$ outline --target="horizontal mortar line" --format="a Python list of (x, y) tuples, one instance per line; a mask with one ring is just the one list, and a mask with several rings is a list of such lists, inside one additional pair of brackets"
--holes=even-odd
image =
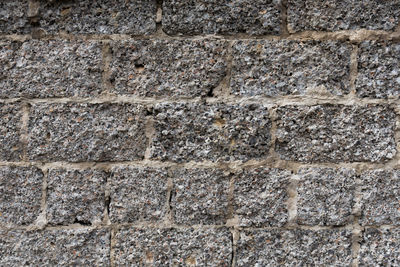
[(328, 162), (312, 163), (305, 163), (271, 158), (264, 160), (251, 160), (244, 162), (239, 161), (229, 162), (197, 161), (192, 161), (181, 163), (173, 162), (169, 161), (151, 160), (148, 159), (135, 161), (106, 161), (108, 162), (92, 161), (75, 162), (61, 161), (48, 162), (36, 161), (0, 161), (0, 166), (15, 166), (26, 167), (35, 166), (41, 169), (63, 168), (66, 169), (110, 169), (114, 167), (143, 167), (166, 168), (206, 169), (215, 168), (229, 171), (258, 168), (262, 167), (267, 168), (276, 168), (297, 171), (302, 168), (349, 168), (358, 170), (389, 169), (400, 169), (400, 163), (396, 158), (392, 161), (379, 163), (363, 162), (344, 162), (332, 163)]
[[(159, 32), (147, 35), (121, 34), (70, 34), (66, 33), (50, 34), (45, 34), (40, 36), (39, 40), (83, 40), (106, 41), (142, 40), (200, 40), (205, 39), (228, 40), (236, 40), (240, 41), (251, 40), (296, 40), (300, 41), (307, 40), (332, 40), (358, 42), (370, 40), (384, 39), (396, 41), (399, 41), (400, 33), (394, 31), (372, 30), (361, 29), (357, 30), (347, 30), (327, 32), (325, 31), (307, 31), (276, 35), (271, 34), (263, 35), (251, 35), (242, 33), (230, 34), (192, 34), (168, 35), (164, 32)], [(32, 34), (26, 34), (22, 35), (14, 34), (1, 34), (0, 38), (19, 41), (20, 40), (25, 41), (23, 40), (33, 39)]]
[(294, 106), (327, 104), (335, 104), (351, 106), (358, 105), (378, 104), (387, 105), (400, 105), (400, 99), (383, 99), (359, 98), (351, 96), (341, 97), (330, 96), (326, 97), (311, 96), (307, 95), (297, 96), (289, 96), (267, 97), (262, 96), (248, 97), (233, 96), (219, 97), (208, 97), (178, 98), (143, 98), (135, 96), (121, 95), (116, 96), (87, 97), (31, 98), (21, 97), (2, 99), (0, 99), (0, 103), (6, 104), (11, 103), (25, 102), (31, 104), (83, 103), (94, 104), (111, 103), (152, 105), (159, 104), (189, 103), (232, 104), (261, 104), (272, 107), (279, 106), (296, 105)]

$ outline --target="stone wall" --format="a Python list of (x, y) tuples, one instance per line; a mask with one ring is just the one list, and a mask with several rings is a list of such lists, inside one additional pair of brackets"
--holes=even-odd
[(0, 266), (369, 266), (400, 266), (400, 202), (399, 139), (400, 105), (400, 2), (396, 0), (280, 0), (163, 0), (59, 0), (1, 0), (0, 8)]

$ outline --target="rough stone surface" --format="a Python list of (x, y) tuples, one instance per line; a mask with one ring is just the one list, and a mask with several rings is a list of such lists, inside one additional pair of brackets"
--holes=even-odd
[(198, 224), (219, 225), (224, 224), (228, 218), (229, 197), (230, 173), (215, 169), (179, 169), (174, 171), (172, 175), (174, 184), (171, 202), (172, 209), (174, 216), (175, 223), (180, 224)]
[(110, 81), (114, 86), (114, 91), (119, 94), (132, 94), (144, 97), (188, 97), (207, 96), (214, 88), (218, 86), (226, 74), (226, 64), (225, 60), (227, 48), (226, 43), (222, 41), (204, 40), (193, 40), (189, 41), (181, 40), (143, 40), (141, 41), (130, 41), (116, 42), (112, 44), (112, 56)]
[(370, 228), (363, 231), (363, 238), (361, 242), (359, 261), (359, 266), (400, 266), (400, 229), (388, 229), (382, 230)]
[(34, 167), (27, 167), (5, 166), (0, 168), (0, 225), (19, 225), (17, 226), (32, 224), (40, 214), (42, 194), (43, 173), (38, 169)]
[(24, 0), (2, 0), (0, 3), (0, 34), (26, 34), (30, 32), (30, 27), (27, 15), (28, 7), (28, 1)]
[(19, 230), (15, 230), (7, 232), (0, 230), (0, 265), (3, 266), (110, 266), (110, 233), (106, 230), (75, 229), (73, 230), (56, 230), (42, 231), (26, 232)]
[(287, 189), (292, 172), (278, 169), (257, 168), (259, 169), (245, 170), (236, 177), (235, 177), (233, 198), (234, 212), (238, 217), (240, 226), (260, 227), (269, 226), (282, 226), (287, 222), (288, 214), (286, 203), (288, 199)]
[(400, 2), (396, 0), (368, 0), (364, 1), (354, 0), (346, 0), (342, 1), (330, 0), (288, 0), (288, 27), (290, 32), (305, 31), (305, 30), (326, 31), (351, 30), (361, 29), (376, 30), (394, 30), (399, 23), (400, 13)]
[(7, 161), (17, 161), (21, 160), (22, 156), (23, 149), (22, 144), (20, 141), (22, 121), (22, 108), (20, 104), (6, 104), (0, 103), (0, 160)]
[(361, 176), (362, 185), (361, 194), (362, 195), (361, 202), (361, 209), (362, 215), (360, 221), (361, 225), (400, 225), (400, 170), (374, 170), (365, 172)]
[(295, 95), (304, 95), (309, 90), (319, 87), (335, 95), (343, 95), (349, 93), (350, 56), (352, 48), (351, 45), (334, 41), (307, 41), (303, 42), (283, 40), (279, 41), (265, 40), (267, 41), (239, 41), (234, 44), (233, 49), (233, 63), (231, 83), (232, 92), (237, 95), (247, 96), (264, 95), (264, 96)]
[(337, 226), (344, 225), (351, 222), (352, 218), (352, 210), (354, 203), (356, 179), (356, 174), (354, 170), (342, 168), (338, 169), (330, 168), (305, 168), (300, 170), (298, 174), (297, 199), (297, 223), (314, 226), (319, 225)]
[(213, 161), (221, 161), (259, 159), (264, 157), (268, 154), (270, 142), (270, 130), (271, 124), (267, 108), (256, 104), (211, 104), (189, 103), (187, 104), (181, 103), (161, 104), (157, 104), (154, 109), (154, 125), (155, 131), (152, 143), (151, 155), (152, 159), (170, 160), (175, 162), (212, 160)]
[(193, 0), (184, 1), (174, 0), (165, 0), (163, 3), (163, 16), (162, 20), (163, 30), (169, 34), (226, 34), (245, 33), (253, 35), (272, 34), (276, 34), (280, 33), (280, 1), (268, 0), (236, 0), (223, 2), (216, 0), (199, 1)]
[(393, 158), (396, 153), (396, 147), (394, 138), (395, 120), (395, 113), (393, 109), (385, 105), (380, 105), (350, 106), (325, 104), (327, 105), (303, 106), (283, 106), (277, 109), (277, 137), (275, 149), (282, 159), (304, 162), (355, 162), (359, 161), (372, 162), (383, 162)]
[(317, 231), (309, 230), (245, 230), (240, 232), (240, 236), (237, 247), (236, 266), (350, 266), (352, 261), (351, 248), (351, 231), (345, 230), (321, 230)]
[(167, 173), (165, 169), (126, 167), (116, 167), (112, 169), (110, 196), (110, 221), (117, 223), (132, 223), (138, 221), (158, 222), (162, 220), (166, 212), (167, 196)]
[(21, 42), (0, 41), (0, 63), (3, 67), (0, 71), (0, 98), (25, 97), (43, 98), (54, 97), (87, 96), (100, 94), (102, 87), (101, 83), (102, 79), (102, 66), (101, 46), (99, 42), (91, 41), (47, 41), (32, 40), (21, 43)]
[(29, 121), (28, 155), (30, 159), (35, 160), (57, 161), (64, 160), (73, 162), (84, 161), (117, 161), (142, 159), (146, 148), (147, 139), (145, 135), (145, 129), (144, 122), (146, 111), (142, 105), (134, 104), (81, 104), (77, 103), (57, 104), (48, 104), (40, 103), (32, 105)]
[(379, 42), (375, 41), (367, 41), (360, 44), (358, 63), (358, 74), (356, 82), (356, 86), (357, 94), (361, 97), (380, 98), (399, 97), (400, 91), (400, 44)]
[(100, 224), (105, 210), (105, 186), (108, 174), (100, 170), (77, 170), (55, 169), (51, 169), (48, 174), (47, 183), (47, 219), (50, 224), (57, 225), (78, 223), (83, 224)]
[(40, 20), (39, 23), (40, 27), (47, 32), (53, 34), (63, 31), (74, 34), (132, 34), (137, 35), (154, 33), (156, 29), (156, 0), (101, 0), (93, 1), (89, 0), (77, 1), (55, 1), (41, 0)]
[(144, 229), (126, 228), (118, 231), (115, 236), (116, 244), (114, 251), (116, 265), (148, 266), (230, 266), (232, 249), (231, 234), (226, 228), (210, 229), (194, 229), (190, 228), (184, 229)]

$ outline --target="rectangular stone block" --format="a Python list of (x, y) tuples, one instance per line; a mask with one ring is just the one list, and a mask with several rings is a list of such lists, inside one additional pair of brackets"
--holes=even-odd
[(167, 171), (164, 169), (128, 167), (114, 167), (112, 170), (112, 175), (110, 179), (110, 220), (114, 223), (131, 223), (140, 221), (149, 222), (158, 222), (162, 221), (167, 211)]
[(207, 96), (213, 89), (219, 85), (226, 75), (226, 60), (227, 42), (215, 40), (141, 40), (139, 41), (125, 41), (112, 43), (111, 50), (112, 56), (110, 81), (114, 86), (113, 91), (118, 94), (131, 94), (143, 97), (190, 97)]
[(351, 231), (347, 230), (302, 230), (298, 229), (294, 230), (282, 230), (274, 229), (272, 230), (247, 230), (241, 231), (237, 246), (236, 262), (236, 266), (350, 266), (352, 262), (351, 243)]
[(55, 1), (41, 0), (40, 18), (39, 23), (40, 28), (50, 34), (56, 34), (61, 32), (65, 32), (73, 34), (131, 34), (135, 35), (150, 34), (156, 31), (156, 13), (157, 11), (156, 0), (101, 0), (93, 1), (89, 0), (77, 1)]
[(281, 14), (280, 7), (280, 1), (266, 0), (234, 0), (230, 2), (214, 0), (203, 1), (189, 0), (185, 1), (173, 0), (165, 0), (163, 3), (163, 16), (162, 20), (163, 30), (168, 34), (230, 34), (245, 33), (253, 35), (274, 34), (280, 33), (280, 18)]
[(271, 124), (267, 108), (256, 104), (227, 104), (217, 103), (211, 104), (189, 103), (169, 103), (165, 104), (157, 104), (154, 108), (154, 124), (155, 132), (152, 141), (151, 154), (151, 158), (155, 159), (168, 160), (176, 162), (209, 160), (214, 161), (226, 161), (239, 160), (246, 161), (250, 159), (260, 159), (268, 155), (270, 143), (270, 130)]
[(22, 107), (19, 103), (15, 103), (11, 104), (0, 103), (0, 160), (5, 161), (20, 161), (23, 155), (23, 145), (20, 139), (21, 138), (22, 116)]
[(400, 203), (399, 199), (400, 191), (400, 170), (380, 170), (365, 171), (361, 176), (362, 185), (361, 192), (361, 214), (360, 223), (363, 225), (400, 225)]
[(379, 105), (371, 104), (363, 106), (355, 106), (324, 104), (325, 105), (303, 106), (282, 106), (277, 109), (277, 137), (275, 149), (282, 159), (303, 162), (384, 162), (393, 158), (396, 153), (396, 146), (394, 138), (394, 132), (396, 121), (396, 115), (394, 109), (386, 105)]
[(0, 3), (0, 34), (25, 34), (29, 33), (31, 29), (27, 15), (28, 9), (28, 1), (24, 0), (2, 0)]
[(359, 266), (400, 266), (400, 229), (381, 229), (367, 228), (363, 233), (363, 238), (361, 242), (360, 252), (359, 257)]
[(105, 210), (105, 187), (107, 179), (107, 173), (101, 170), (89, 170), (91, 169), (82, 170), (50, 169), (48, 173), (47, 184), (47, 219), (50, 224), (55, 225), (65, 225), (77, 223), (84, 224), (101, 224)]
[(361, 97), (380, 98), (398, 98), (400, 93), (400, 44), (387, 42), (370, 41), (366, 41), (359, 44), (358, 67), (358, 75), (356, 81), (356, 89), (357, 95)]
[(123, 228), (118, 231), (115, 236), (114, 258), (116, 266), (128, 265), (131, 266), (230, 266), (231, 262), (232, 250), (231, 234), (228, 229), (224, 228), (210, 229), (194, 229), (190, 228), (172, 229), (147, 229)]
[(0, 231), (0, 265), (3, 266), (110, 266), (110, 235), (109, 230), (95, 229), (79, 229), (67, 230), (55, 230), (41, 231), (25, 232), (21, 230), (4, 231)]
[(37, 98), (82, 96), (83, 97), (99, 95), (102, 91), (102, 66), (101, 43), (94, 41), (84, 41), (31, 40), (23, 42), (0, 41), (0, 63), (3, 67), (0, 73), (0, 98), (24, 97)]
[(171, 202), (171, 206), (174, 217), (175, 223), (180, 224), (194, 225), (198, 224), (215, 225), (221, 225), (225, 224), (228, 218), (229, 206), (229, 189), (231, 174), (222, 170), (214, 169), (178, 169), (173, 171), (171, 175), (173, 179), (173, 188)]
[(2, 166), (4, 167), (0, 167), (0, 224), (7, 227), (16, 225), (19, 226), (32, 224), (38, 217), (41, 211), (42, 188), (43, 178), (43, 173), (38, 168), (33, 167)]
[(378, 0), (366, 0), (362, 1), (356, 0), (346, 0), (342, 1), (330, 0), (288, 0), (288, 24), (289, 32), (310, 31), (328, 31), (351, 30), (363, 29), (372, 30), (394, 30), (399, 23), (400, 11), (400, 2), (396, 0), (388, 0), (384, 1)]
[(284, 40), (279, 41), (269, 40), (258, 41), (252, 40), (250, 41), (237, 41), (233, 46), (233, 59), (232, 76), (230, 85), (233, 94), (244, 96), (254, 96), (258, 95), (265, 96), (296, 95), (303, 95), (318, 90), (336, 95), (344, 95), (349, 93), (350, 71), (350, 56), (352, 48), (350, 44), (333, 41), (304, 41), (304, 42)]
[(314, 226), (314, 225), (337, 226), (344, 225), (351, 222), (352, 218), (352, 211), (354, 203), (356, 180), (356, 175), (355, 170), (342, 168), (338, 169), (332, 168), (301, 168), (297, 176), (299, 180), (297, 188), (297, 223), (300, 224)]
[(130, 160), (143, 159), (146, 148), (147, 138), (145, 135), (145, 121), (146, 111), (143, 105), (135, 104), (123, 104), (103, 103), (95, 104), (73, 103), (61, 103), (51, 104), (40, 103), (32, 105), (29, 120), (28, 155), (30, 160), (62, 161), (63, 160), (74, 162), (85, 161), (125, 161)]
[(234, 186), (233, 199), (234, 213), (239, 220), (239, 225), (244, 227), (248, 226), (253, 227), (280, 227), (286, 224), (288, 219), (287, 201), (289, 197), (287, 191), (289, 184), (292, 172), (278, 169), (258, 168), (243, 171), (235, 177)]

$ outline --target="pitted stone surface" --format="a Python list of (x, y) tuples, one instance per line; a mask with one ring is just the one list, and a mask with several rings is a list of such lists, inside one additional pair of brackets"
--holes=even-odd
[(264, 95), (262, 96), (297, 95), (302, 95), (306, 94), (308, 90), (318, 87), (322, 87), (327, 91), (335, 95), (343, 95), (349, 93), (350, 56), (352, 48), (351, 45), (334, 41), (307, 41), (303, 42), (286, 40), (278, 41), (269, 40), (261, 41), (256, 41), (237, 41), (233, 47), (233, 65), (231, 83), (232, 92), (237, 95), (247, 96)]
[(360, 161), (369, 162), (383, 162), (393, 158), (396, 153), (396, 147), (394, 138), (395, 120), (395, 111), (388, 106), (371, 104), (363, 106), (351, 106), (326, 104), (325, 105), (305, 106), (282, 106), (277, 109), (277, 137), (275, 149), (282, 159), (303, 162), (356, 162)]
[(229, 198), (230, 173), (215, 169), (178, 169), (172, 172), (173, 184), (174, 184), (171, 202), (172, 209), (174, 216), (175, 223), (180, 224), (196, 224), (219, 225), (224, 224), (228, 218)]
[(3, 266), (109, 266), (110, 262), (110, 234), (108, 230), (86, 229), (74, 229), (72, 230), (55, 230), (41, 231), (25, 232), (21, 230), (13, 230), (8, 232), (0, 231), (0, 265)]
[(63, 31), (74, 34), (131, 34), (135, 35), (150, 34), (156, 31), (156, 0), (100, 0), (94, 1), (90, 0), (76, 1), (55, 1), (41, 0), (40, 20), (39, 23), (40, 27), (50, 34), (58, 33)]
[(363, 225), (400, 225), (400, 170), (374, 170), (364, 172), (361, 176), (362, 185), (361, 190), (361, 214), (360, 223)]
[(18, 226), (31, 224), (36, 220), (40, 213), (42, 194), (43, 173), (38, 169), (34, 167), (3, 166), (5, 167), (0, 167), (0, 225), (10, 226), (11, 225), (18, 225)]
[(225, 1), (211, 0), (203, 1), (189, 0), (185, 1), (173, 0), (165, 0), (163, 3), (163, 16), (162, 20), (163, 30), (168, 34), (226, 34), (245, 33), (253, 35), (274, 34), (280, 33), (280, 1), (268, 0), (241, 0)]
[(146, 148), (147, 139), (145, 135), (145, 128), (144, 123), (146, 112), (145, 108), (141, 105), (135, 104), (82, 104), (78, 103), (54, 104), (49, 104), (39, 103), (32, 105), (29, 120), (28, 157), (33, 160), (59, 161), (64, 160), (73, 162), (84, 161), (117, 161), (142, 159)]
[(359, 266), (400, 266), (400, 229), (381, 229), (367, 228), (363, 233), (360, 250), (359, 262)]
[(342, 1), (330, 0), (288, 0), (288, 27), (290, 32), (307, 31), (307, 30), (322, 31), (357, 30), (357, 29), (380, 30), (394, 30), (400, 21), (400, 2), (396, 0), (388, 0), (384, 1), (378, 0), (368, 0), (364, 1), (354, 0), (346, 0)]
[(356, 180), (356, 174), (354, 170), (342, 168), (338, 169), (330, 168), (303, 168), (298, 172), (297, 200), (297, 224), (316, 226), (315, 225), (341, 226), (351, 222), (352, 218), (352, 210), (354, 203)]
[(17, 103), (11, 104), (6, 104), (0, 103), (0, 161), (17, 161), (21, 160), (23, 151), (22, 142), (20, 141), (22, 122), (22, 108), (21, 104)]
[(112, 169), (110, 193), (110, 220), (114, 223), (132, 223), (138, 221), (156, 222), (162, 220), (166, 212), (167, 196), (167, 173), (165, 169), (146, 168), (126, 167), (116, 167)]
[(27, 15), (28, 7), (28, 1), (24, 0), (2, 0), (0, 3), (0, 34), (25, 34), (29, 33), (31, 29)]
[(166, 103), (161, 104), (157, 104), (154, 109), (154, 123), (155, 133), (152, 141), (151, 158), (155, 159), (168, 160), (176, 162), (212, 160), (213, 161), (222, 161), (260, 159), (268, 155), (270, 143), (270, 130), (271, 124), (267, 108), (257, 104), (210, 104), (190, 103), (186, 104), (182, 103)]
[(225, 60), (227, 48), (226, 42), (214, 40), (143, 40), (141, 41), (132, 41), (114, 42), (111, 49), (112, 55), (110, 82), (114, 85), (114, 92), (121, 94), (131, 94), (146, 97), (190, 97), (205, 96), (220, 83), (226, 75), (226, 64)]
[(288, 221), (288, 213), (286, 203), (288, 199), (287, 189), (292, 172), (278, 169), (259, 168), (257, 169), (245, 170), (235, 177), (233, 198), (234, 214), (238, 217), (240, 226), (260, 227), (271, 226), (282, 226)]
[(0, 71), (0, 98), (27, 97), (41, 98), (81, 96), (99, 95), (101, 93), (102, 69), (101, 43), (94, 41), (63, 41), (49, 40), (45, 41), (33, 40), (22, 42), (0, 41), (0, 63), (3, 67)]
[(400, 91), (400, 44), (379, 42), (375, 41), (367, 41), (360, 44), (358, 63), (358, 74), (356, 82), (356, 86), (357, 94), (361, 97), (380, 98), (399, 97)]
[(245, 230), (240, 232), (240, 236), (237, 247), (236, 266), (350, 266), (352, 261), (351, 248), (351, 231), (347, 230), (320, 230), (316, 231), (310, 230)]
[(97, 224), (101, 223), (105, 209), (105, 186), (108, 174), (100, 170), (77, 170), (55, 169), (51, 169), (48, 174), (47, 183), (47, 218), (49, 223), (55, 225), (66, 225), (75, 223), (86, 224)]
[(224, 228), (210, 229), (194, 229), (190, 228), (182, 229), (146, 229), (124, 228), (117, 232), (115, 236), (116, 244), (114, 249), (115, 263), (117, 266), (121, 265), (142, 266), (140, 265), (159, 266), (230, 266), (232, 251), (231, 234), (229, 230)]

